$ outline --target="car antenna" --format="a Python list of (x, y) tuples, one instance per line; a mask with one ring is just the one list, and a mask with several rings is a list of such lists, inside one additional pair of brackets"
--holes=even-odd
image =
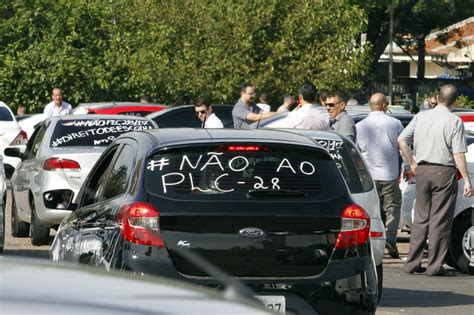
[(217, 280), (225, 286), (224, 295), (225, 299), (250, 304), (259, 307), (263, 306), (254, 297), (255, 295), (253, 291), (217, 267), (212, 264), (190, 249), (176, 248), (170, 248), (167, 250), (174, 252), (206, 273)]
[[(256, 129), (260, 128), (259, 127), (260, 122), (264, 111), (265, 110), (261, 109), (260, 114), (260, 116), (257, 123)], [(257, 106), (256, 104), (255, 106)]]

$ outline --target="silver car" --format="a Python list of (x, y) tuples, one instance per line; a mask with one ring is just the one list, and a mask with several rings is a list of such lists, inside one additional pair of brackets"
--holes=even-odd
[(27, 144), (7, 148), (4, 154), (14, 157), (20, 157), (22, 161), (18, 165), (11, 180), (12, 192), (12, 235), (16, 237), (26, 237), (31, 235), (32, 245), (43, 245), (49, 243), (50, 229), (57, 227), (64, 217), (70, 213), (68, 206), (73, 201), (83, 182), (94, 164), (109, 143), (121, 134), (131, 131), (153, 129), (156, 125), (145, 118), (115, 115), (71, 116), (54, 117), (47, 119), (38, 125)]

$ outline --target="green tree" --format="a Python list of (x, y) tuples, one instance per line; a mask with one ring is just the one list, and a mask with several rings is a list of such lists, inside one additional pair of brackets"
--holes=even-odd
[(80, 102), (122, 100), (137, 100), (140, 94), (149, 94), (154, 99), (173, 104), (187, 103), (199, 96), (207, 96), (214, 102), (233, 104), (239, 95), (238, 85), (249, 80), (257, 86), (257, 92), (268, 92), (278, 101), (285, 92), (296, 92), (304, 80), (311, 80), (319, 88), (351, 90), (360, 89), (369, 72), (370, 58), (368, 46), (361, 46), (356, 39), (367, 26), (365, 10), (356, 6), (350, 6), (343, 0), (330, 1), (282, 0), (243, 1), (224, 0), (220, 1), (162, 0), (109, 1), (93, 0), (60, 1), (46, 0), (18, 0), (9, 2), (0, 8), (0, 98), (14, 106), (20, 103), (28, 104), (30, 108), (40, 110), (49, 101), (51, 88), (58, 85), (64, 89), (65, 99), (74, 105)]
[(393, 23), (394, 25), (394, 40), (403, 47), (414, 46), (418, 48), (419, 65), (418, 72), (418, 78), (424, 78), (424, 70), (425, 48), (424, 44), (425, 38), (430, 32), (441, 29), (455, 23), (474, 15), (474, 5), (472, 1), (460, 0), (350, 0), (349, 3), (362, 8), (367, 12), (368, 20), (366, 32), (367, 34), (367, 40), (373, 48), (373, 54), (372, 65), (373, 73), (376, 73), (377, 63), (389, 42), (389, 13), (388, 9), (389, 5), (393, 5), (394, 15)]

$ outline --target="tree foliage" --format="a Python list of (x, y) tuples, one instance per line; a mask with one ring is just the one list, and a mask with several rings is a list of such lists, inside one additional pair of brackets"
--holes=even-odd
[(28, 105), (30, 110), (40, 110), (49, 101), (52, 86), (63, 87), (66, 100), (74, 104), (81, 102), (120, 100), (137, 100), (141, 94), (149, 94), (154, 100), (170, 103), (186, 103), (200, 96), (208, 96), (213, 102), (234, 103), (238, 96), (240, 84), (248, 80), (255, 84), (258, 92), (266, 92), (279, 99), (285, 92), (295, 92), (304, 80), (311, 80), (319, 88), (359, 89), (368, 73), (370, 47), (358, 45), (355, 40), (367, 25), (365, 12), (362, 8), (349, 6), (346, 1), (268, 0), (257, 1), (209, 0), (110, 0), (12, 0), (0, 6), (0, 99), (14, 106), (22, 103)]
[(367, 40), (373, 48), (372, 68), (375, 69), (379, 59), (389, 42), (389, 5), (393, 6), (394, 41), (403, 46), (419, 47), (423, 50), (419, 52), (420, 60), (424, 60), (424, 42), (425, 38), (430, 32), (442, 29), (450, 25), (470, 17), (474, 15), (474, 5), (472, 0), (360, 0), (348, 0), (349, 4), (358, 6), (367, 12), (368, 20), (366, 32), (367, 32)]

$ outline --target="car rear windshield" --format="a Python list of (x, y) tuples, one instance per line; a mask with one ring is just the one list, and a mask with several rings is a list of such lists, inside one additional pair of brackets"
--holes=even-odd
[(372, 190), (374, 187), (373, 181), (367, 168), (359, 152), (352, 143), (339, 140), (324, 140), (315, 138), (315, 140), (329, 152), (336, 162), (348, 186), (351, 193), (363, 193)]
[(124, 133), (134, 131), (152, 129), (153, 127), (151, 122), (147, 120), (137, 119), (115, 119), (94, 118), (90, 119), (85, 119), (63, 120), (58, 121), (53, 132), (51, 139), (50, 146), (54, 148), (77, 146), (106, 146), (113, 141), (119, 136)]
[(224, 200), (229, 201), (240, 200), (279, 200), (291, 198), (298, 201), (317, 200), (329, 200), (340, 196), (348, 191), (336, 164), (327, 153), (316, 148), (278, 145), (273, 144), (267, 145), (231, 145), (223, 144), (210, 146), (197, 146), (161, 151), (148, 158), (146, 162), (145, 181), (145, 189), (151, 194), (171, 199), (188, 200)]
[(9, 110), (8, 109), (4, 107), (0, 107), (0, 121), (13, 121), (13, 117)]

